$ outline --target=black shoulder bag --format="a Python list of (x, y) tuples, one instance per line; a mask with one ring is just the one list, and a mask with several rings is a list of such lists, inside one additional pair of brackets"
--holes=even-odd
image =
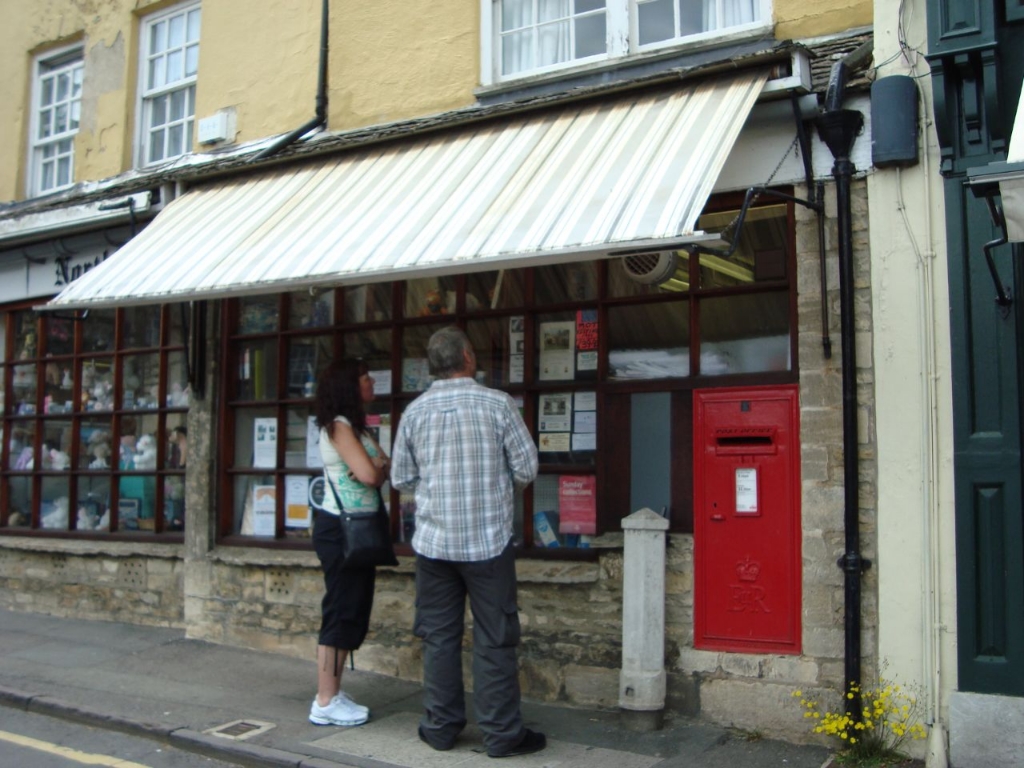
[(389, 517), (381, 499), (377, 510), (370, 512), (349, 512), (344, 509), (338, 493), (326, 470), (324, 474), (334, 496), (339, 509), (342, 535), (342, 562), (340, 567), (344, 569), (399, 565), (392, 544)]

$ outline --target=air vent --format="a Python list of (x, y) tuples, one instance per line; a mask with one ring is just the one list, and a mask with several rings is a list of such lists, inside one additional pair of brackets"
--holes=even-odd
[(627, 275), (634, 281), (641, 284), (660, 284), (674, 276), (677, 265), (677, 259), (674, 251), (657, 251), (630, 255), (622, 258), (622, 265)]

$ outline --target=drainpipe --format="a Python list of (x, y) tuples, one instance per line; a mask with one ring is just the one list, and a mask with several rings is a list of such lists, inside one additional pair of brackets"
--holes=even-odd
[[(844, 473), (844, 508), (845, 552), (837, 563), (844, 573), (845, 621), (845, 685), (860, 687), (861, 675), (861, 574), (871, 564), (860, 554), (859, 507), (859, 477), (854, 310), (854, 284), (852, 228), (851, 181), (855, 168), (849, 156), (855, 139), (864, 124), (861, 112), (841, 108), (850, 58), (859, 54), (859, 49), (844, 60), (839, 61), (833, 66), (826, 95), (825, 111), (814, 121), (820, 136), (834, 156), (833, 175), (836, 185), (838, 229), (838, 249), (841, 327)], [(859, 693), (855, 693), (849, 704), (855, 719), (860, 719), (861, 702)]]
[(329, 37), (328, 33), (329, 25), (329, 0), (322, 0), (322, 8), (318, 81), (315, 108), (315, 116), (311, 120), (278, 139), (274, 143), (262, 150), (254, 156), (253, 161), (259, 161), (265, 159), (277, 153), (314, 129), (327, 126), (327, 92)]

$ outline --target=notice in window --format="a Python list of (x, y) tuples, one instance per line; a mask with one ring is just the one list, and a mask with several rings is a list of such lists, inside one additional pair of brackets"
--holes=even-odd
[(303, 475), (285, 476), (285, 526), (291, 528), (307, 528), (311, 525), (312, 517), (309, 502), (309, 487), (310, 477)]
[(255, 418), (254, 423), (254, 433), (253, 466), (259, 468), (275, 468), (277, 461), (277, 417)]
[(272, 485), (258, 485), (253, 487), (253, 536), (268, 536), (272, 537), (276, 535), (276, 522), (275, 518), (276, 506), (276, 487)]
[(574, 362), (575, 348), (575, 322), (570, 320), (565, 322), (552, 322), (540, 324), (539, 334), (540, 338), (540, 363), (539, 380), (570, 380), (574, 378), (575, 372)]
[(596, 371), (598, 360), (598, 317), (596, 309), (578, 310), (575, 330), (577, 355), (576, 366), (578, 371)]
[(736, 468), (735, 473), (735, 485), (736, 513), (741, 514), (754, 514), (758, 513), (757, 492), (757, 468)]
[(581, 476), (564, 475), (559, 477), (559, 532), (565, 534), (596, 534), (596, 479), (593, 475)]
[(319, 443), (320, 431), (316, 424), (316, 420), (315, 416), (309, 416), (307, 421), (306, 440), (306, 466), (310, 468), (319, 468), (323, 466), (322, 458), (319, 447)]
[(539, 396), (539, 432), (566, 432), (570, 431), (572, 419), (571, 393), (558, 393), (556, 394), (543, 394)]

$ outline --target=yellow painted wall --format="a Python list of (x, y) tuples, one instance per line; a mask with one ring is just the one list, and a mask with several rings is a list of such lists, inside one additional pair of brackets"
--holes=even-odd
[(781, 39), (799, 39), (823, 36), (849, 29), (871, 25), (873, 17), (873, 0), (773, 0), (776, 38)]
[[(180, 4), (172, 0), (7, 0), (0, 37), (0, 201), (24, 198), (33, 54), (66, 42), (82, 41), (86, 49), (81, 129), (76, 140), (76, 180), (95, 180), (117, 175), (133, 166), (139, 19), (147, 13)], [(422, 116), (474, 104), (479, 70), (479, 0), (435, 0), (426, 4), (403, 0), (331, 0), (328, 128), (335, 131)], [(245, 142), (290, 131), (314, 116), (321, 0), (219, 0), (203, 6), (196, 116), (199, 120), (221, 109), (233, 109), (237, 118), (236, 142)], [(777, 37), (786, 38), (813, 37), (871, 23), (871, 0), (774, 0)]]

